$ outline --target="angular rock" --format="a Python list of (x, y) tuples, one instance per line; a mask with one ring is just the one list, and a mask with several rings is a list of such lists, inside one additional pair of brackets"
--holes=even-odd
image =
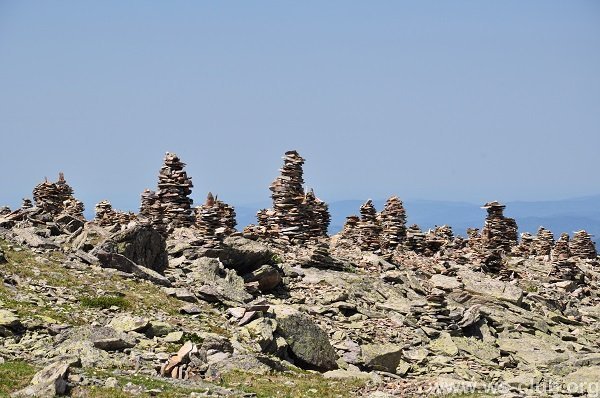
[(67, 380), (70, 364), (69, 362), (58, 361), (47, 366), (35, 374), (28, 387), (10, 395), (13, 397), (24, 397), (47, 398), (52, 398), (56, 396), (65, 394), (67, 390)]
[(277, 323), (277, 331), (287, 342), (293, 354), (299, 361), (307, 366), (322, 370), (331, 370), (337, 368), (337, 356), (330, 342), (326, 333), (314, 323), (310, 317), (289, 306), (275, 306), (273, 307)]
[(480, 273), (476, 273), (468, 270), (462, 270), (457, 273), (464, 285), (465, 291), (484, 296), (488, 296), (495, 299), (507, 301), (518, 305), (521, 304), (523, 297), (523, 290), (514, 285), (494, 279), (488, 277), (484, 274)]
[(119, 351), (128, 348), (134, 347), (135, 343), (127, 336), (123, 333), (116, 330), (110, 327), (96, 327), (91, 330), (90, 339), (94, 347), (107, 351)]
[(223, 242), (224, 246), (219, 258), (227, 268), (231, 268), (242, 274), (247, 273), (263, 265), (272, 263), (273, 259), (273, 254), (270, 249), (266, 246), (257, 242), (238, 236), (227, 237)]
[(259, 288), (262, 292), (267, 292), (275, 288), (282, 283), (282, 278), (281, 274), (278, 269), (271, 265), (266, 264), (260, 267), (256, 270), (249, 273), (243, 276), (244, 281), (245, 283), (254, 282), (258, 282)]
[(365, 366), (370, 369), (384, 371), (392, 373), (395, 373), (402, 357), (402, 347), (392, 344), (370, 344), (361, 346), (362, 360)]

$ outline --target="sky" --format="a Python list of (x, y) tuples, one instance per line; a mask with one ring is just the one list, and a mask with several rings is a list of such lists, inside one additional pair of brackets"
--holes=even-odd
[(596, 1), (327, 1), (119, 1), (0, 1), (0, 203), (16, 208), (46, 176), (53, 181), (62, 170), (77, 196), (90, 209), (103, 198), (111, 201), (116, 209), (137, 210), (141, 191), (154, 188), (165, 151), (175, 152), (182, 158), (195, 185), (192, 196), (199, 205), (209, 190), (235, 205), (269, 201), (269, 185), (277, 175), (285, 150), (296, 149), (305, 159), (305, 182), (324, 200), (383, 198), (396, 194), (403, 198), (481, 202), (489, 200), (548, 200), (599, 194), (600, 104), (600, 2)]

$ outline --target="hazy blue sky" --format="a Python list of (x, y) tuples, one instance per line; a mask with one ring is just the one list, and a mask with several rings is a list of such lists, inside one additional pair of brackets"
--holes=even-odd
[(397, 193), (400, 197), (473, 201), (554, 199), (600, 193), (599, 163), (600, 137), (600, 2), (596, 1), (252, 1), (225, 2), (193, 1), (0, 1), (0, 202), (16, 207), (46, 175), (54, 180), (61, 169), (88, 209), (105, 197), (117, 208), (136, 209), (142, 189), (154, 187), (165, 150), (179, 153), (195, 183), (193, 198), (199, 203), (209, 189), (235, 205), (269, 199), (268, 185), (278, 173), (284, 150), (297, 149), (306, 159), (305, 180), (324, 200), (382, 198)]

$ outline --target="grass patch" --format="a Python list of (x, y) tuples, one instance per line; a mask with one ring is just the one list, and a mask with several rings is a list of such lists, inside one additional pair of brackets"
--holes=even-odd
[(26, 387), (37, 370), (31, 365), (21, 361), (16, 361), (14, 362), (6, 362), (0, 365), (0, 397), (9, 397), (10, 393)]
[(339, 398), (354, 397), (359, 389), (364, 386), (364, 382), (357, 380), (341, 380), (325, 379), (319, 374), (290, 372), (267, 375), (262, 376), (238, 371), (234, 371), (224, 375), (221, 380), (221, 385), (225, 387), (234, 388), (249, 393), (254, 393), (259, 398), (270, 398), (272, 397), (283, 398), (311, 397), (316, 398)]
[(131, 304), (127, 300), (125, 297), (117, 296), (100, 296), (96, 297), (80, 297), (79, 301), (83, 307), (94, 308), (107, 309), (114, 306), (124, 309), (130, 308)]

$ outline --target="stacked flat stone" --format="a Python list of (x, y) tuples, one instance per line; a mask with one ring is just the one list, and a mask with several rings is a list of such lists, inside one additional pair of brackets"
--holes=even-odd
[(466, 233), (467, 233), (468, 241), (467, 243), (469, 248), (473, 250), (478, 251), (481, 247), (481, 237), (480, 230), (477, 228), (467, 228)]
[(340, 264), (337, 264), (331, 256), (329, 248), (329, 244), (326, 240), (322, 239), (316, 242), (310, 246), (310, 250), (308, 264), (313, 267), (327, 269), (339, 269), (341, 268)]
[(566, 233), (562, 233), (559, 238), (556, 242), (552, 250), (551, 255), (553, 261), (558, 261), (567, 259), (571, 257), (571, 254), (569, 246), (570, 242), (569, 235)]
[(63, 211), (64, 213), (76, 218), (83, 219), (84, 217), (83, 213), (85, 209), (83, 202), (82, 202), (72, 197), (63, 202)]
[(427, 251), (431, 254), (438, 252), (443, 247), (448, 246), (452, 244), (454, 240), (454, 235), (451, 227), (447, 225), (440, 226), (436, 226), (433, 230), (429, 230), (425, 237), (425, 244)]
[(486, 209), (488, 214), (486, 218), (484, 226), (481, 233), (481, 242), (484, 248), (490, 250), (500, 249), (510, 253), (511, 247), (517, 244), (517, 232), (518, 228), (515, 219), (504, 217), (503, 212), (506, 206), (501, 204), (496, 201), (485, 203), (482, 208)]
[(379, 251), (381, 246), (380, 239), (382, 229), (378, 219), (376, 210), (370, 198), (360, 208), (360, 212), (361, 216), (359, 224), (359, 245), (361, 250), (374, 252)]
[(305, 195), (303, 202), (303, 206), (305, 207), (306, 217), (304, 226), (310, 239), (316, 240), (320, 238), (328, 236), (328, 228), (330, 224), (331, 217), (326, 203), (320, 199), (316, 197), (313, 189), (310, 189)]
[(339, 238), (337, 242), (336, 247), (350, 248), (358, 247), (360, 232), (358, 227), (360, 220), (359, 216), (353, 215), (347, 217), (342, 230), (339, 235)]
[(163, 222), (171, 228), (186, 227), (193, 225), (194, 221), (192, 206), (193, 202), (189, 195), (191, 194), (193, 186), (191, 179), (184, 169), (185, 165), (176, 154), (167, 152), (164, 159), (164, 163), (159, 172), (159, 178), (157, 195), (161, 206)]
[(164, 234), (166, 231), (163, 214), (163, 208), (156, 192), (148, 189), (145, 189), (141, 195), (141, 205), (138, 220), (143, 224), (149, 225), (158, 231)]
[(563, 280), (575, 281), (580, 280), (582, 274), (581, 270), (577, 267), (575, 259), (571, 259), (569, 244), (569, 235), (563, 232), (556, 242), (551, 252), (552, 268), (550, 276), (556, 280), (565, 281)]
[(111, 203), (107, 200), (103, 200), (96, 204), (95, 209), (95, 213), (94, 222), (99, 225), (104, 227), (111, 226), (116, 224), (116, 213), (113, 209)]
[(392, 196), (387, 200), (383, 210), (380, 213), (378, 217), (382, 228), (381, 239), (381, 246), (383, 251), (388, 252), (394, 251), (406, 238), (406, 212), (404, 208), (403, 203), (397, 196)]
[(406, 238), (404, 242), (404, 248), (407, 250), (413, 251), (416, 253), (424, 253), (427, 249), (426, 236), (417, 224), (412, 224), (414, 225), (409, 226), (406, 233)]
[(234, 207), (224, 202), (217, 199), (216, 204), (219, 216), (220, 221), (220, 225), (223, 230), (223, 235), (228, 236), (235, 232), (237, 223), (236, 218), (236, 213)]
[(540, 256), (546, 256), (550, 255), (550, 254), (555, 242), (553, 233), (549, 230), (548, 230), (543, 227), (539, 227), (536, 238), (534, 239), (533, 250), (535, 255)]
[(23, 198), (22, 200), (21, 209), (26, 210), (24, 209), (29, 209), (33, 207), (33, 203), (32, 203), (31, 199), (27, 198)]
[(514, 252), (518, 255), (523, 257), (527, 257), (534, 253), (534, 245), (535, 237), (529, 233), (527, 232), (521, 234), (520, 241), (518, 245), (514, 248)]
[(10, 207), (6, 206), (0, 206), (0, 216), (2, 216), (7, 215), (11, 213), (11, 211)]
[(58, 216), (65, 211), (65, 203), (70, 204), (77, 200), (73, 196), (73, 190), (67, 183), (62, 172), (60, 172), (58, 181), (54, 183), (46, 180), (35, 187), (33, 191), (33, 196), (36, 206), (41, 209), (44, 213), (47, 213), (54, 217)]
[(452, 316), (450, 310), (447, 305), (446, 297), (446, 293), (439, 289), (432, 289), (430, 293), (425, 297), (427, 301), (425, 306), (413, 305), (410, 309), (411, 313), (417, 320), (417, 324), (421, 327), (430, 329), (426, 330), (431, 337), (435, 337), (442, 331), (447, 331), (454, 333), (460, 329), (456, 322), (459, 320)]
[(267, 223), (267, 227), (277, 232), (277, 234), (293, 243), (301, 243), (307, 240), (308, 236), (304, 227), (305, 217), (305, 209), (303, 205), (304, 195), (303, 184), (304, 184), (302, 167), (304, 163), (304, 159), (295, 151), (287, 151), (284, 157), (284, 164), (280, 171), (281, 174), (274, 180), (270, 187), (271, 195), (273, 202), (273, 211), (269, 216)]
[(209, 192), (205, 203), (201, 206), (196, 207), (196, 227), (203, 237), (205, 246), (217, 246), (220, 240), (217, 232), (221, 227), (219, 214), (217, 205), (212, 193)]
[(581, 230), (574, 233), (573, 237), (570, 242), (569, 248), (572, 256), (584, 259), (597, 259), (597, 254), (595, 245), (591, 238), (593, 237), (584, 230)]

